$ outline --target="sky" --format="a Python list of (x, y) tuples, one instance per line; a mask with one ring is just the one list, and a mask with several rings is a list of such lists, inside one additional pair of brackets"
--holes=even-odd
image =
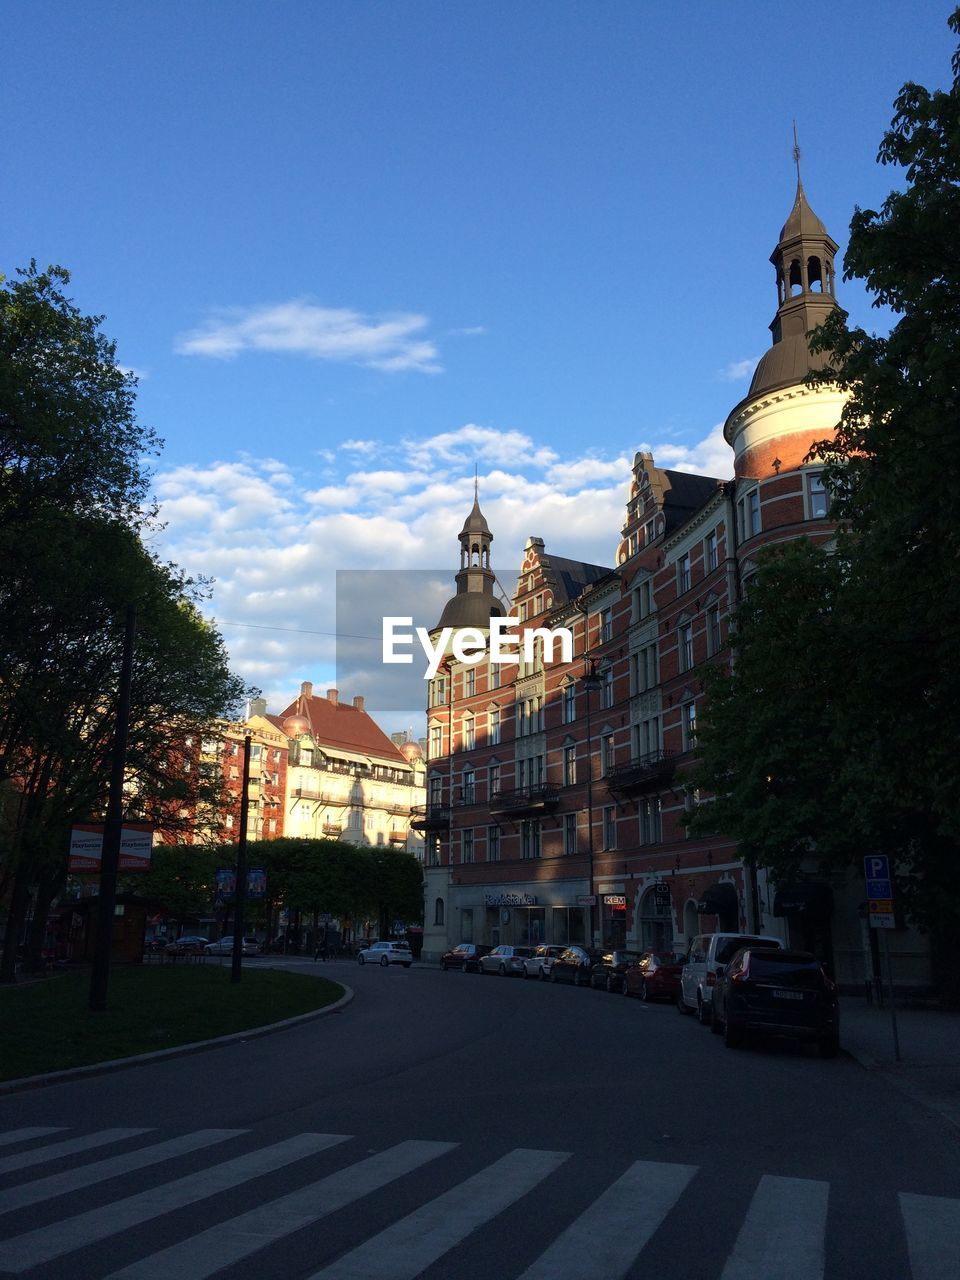
[[(733, 471), (721, 428), (768, 346), (777, 293), (769, 257), (795, 197), (794, 120), (807, 199), (843, 250), (854, 207), (877, 208), (903, 175), (875, 162), (902, 83), (950, 83), (949, 0), (740, 0), (714, 4), (644, 0), (106, 0), (0, 0), (3, 66), (0, 76), (0, 274), (35, 260), (69, 268), (73, 300), (117, 342), (117, 361), (138, 375), (138, 414), (166, 443), (150, 464), (162, 528), (151, 539), (160, 555), (214, 582), (203, 607), (222, 631), (233, 667), (279, 711), (308, 679), (320, 690), (336, 681), (336, 571), (447, 571), (451, 593), (476, 473), (506, 590), (528, 536), (543, 537), (548, 553), (613, 565), (634, 453), (650, 448), (658, 464), (725, 478)], [(855, 280), (837, 287), (852, 322), (883, 331), (889, 324)], [(424, 730), (415, 710), (383, 709), (384, 728)], [(341, 698), (362, 692), (355, 664)], [(375, 681), (366, 705), (377, 715)]]

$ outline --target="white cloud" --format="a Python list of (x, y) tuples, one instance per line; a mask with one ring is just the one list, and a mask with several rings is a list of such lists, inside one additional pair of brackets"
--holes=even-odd
[(277, 352), (336, 362), (356, 363), (386, 372), (412, 371), (435, 374), (442, 370), (434, 343), (422, 335), (428, 324), (427, 317), (413, 313), (371, 317), (346, 308), (325, 308), (302, 298), (287, 302), (243, 308), (215, 309), (200, 327), (178, 337), (175, 342), (176, 353), (230, 360), (247, 351)]
[(344, 450), (358, 453), (367, 456), (376, 452), (381, 446), (377, 441), (349, 439), (341, 443), (340, 448)]
[(750, 357), (730, 362), (720, 371), (719, 377), (726, 381), (741, 381), (752, 375), (761, 357)]
[[(191, 573), (216, 579), (208, 611), (218, 620), (235, 670), (263, 689), (272, 711), (288, 704), (305, 678), (320, 686), (335, 682), (336, 569), (436, 570), (452, 590), (459, 563), (458, 534), (474, 497), (474, 458), (480, 458), (480, 502), (494, 535), (493, 566), (508, 594), (528, 536), (542, 536), (548, 553), (613, 566), (623, 520), (634, 451), (649, 448), (660, 466), (725, 478), (732, 473), (732, 453), (718, 424), (703, 440), (687, 445), (660, 438), (606, 455), (598, 449), (565, 459), (522, 432), (469, 425), (425, 439), (403, 442), (353, 441), (323, 485), (311, 489), (289, 464), (247, 457), (161, 472), (155, 481), (161, 517), (168, 527), (156, 537), (159, 550)], [(366, 473), (357, 469), (357, 461), (373, 454), (393, 464)], [(343, 697), (359, 691), (345, 686)]]

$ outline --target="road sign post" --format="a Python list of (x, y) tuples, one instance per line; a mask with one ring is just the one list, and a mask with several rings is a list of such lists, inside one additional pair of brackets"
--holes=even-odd
[(883, 942), (883, 952), (886, 965), (895, 1060), (900, 1063), (901, 1057), (895, 1003), (891, 954), (889, 944), (888, 931), (895, 928), (895, 917), (893, 897), (893, 882), (888, 855), (873, 854), (864, 857), (864, 874), (867, 887), (869, 924), (871, 928), (880, 929)]

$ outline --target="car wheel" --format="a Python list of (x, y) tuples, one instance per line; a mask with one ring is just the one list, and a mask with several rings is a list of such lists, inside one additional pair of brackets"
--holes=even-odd
[(743, 1030), (733, 1024), (729, 1016), (725, 1021), (723, 1027), (724, 1043), (729, 1048), (739, 1048), (743, 1041)]
[(501, 963), (499, 966), (499, 976), (504, 977), (506, 976), (506, 970), (505, 965)]
[(365, 964), (365, 960), (362, 952), (358, 957), (358, 963), (361, 967)]
[(582, 978), (580, 968), (578, 967), (574, 969), (573, 984), (576, 988), (582, 986)]
[(539, 968), (539, 981), (546, 981), (548, 976), (546, 970), (541, 965)]
[(721, 1021), (717, 1014), (715, 1009), (710, 1022), (711, 1031), (716, 1034), (720, 1034), (724, 1030), (725, 1020)]
[(605, 988), (608, 993), (613, 993), (615, 990), (615, 986), (614, 981), (611, 975), (607, 975), (605, 982)]
[(626, 976), (624, 976), (620, 989), (620, 993), (627, 998), (630, 994), (630, 993)]
[(411, 962), (402, 962), (403, 966), (407, 968), (411, 967)]
[(464, 961), (461, 966), (461, 971), (465, 974), (468, 970), (466, 961)]
[(650, 998), (649, 990), (646, 983), (645, 979), (641, 981), (638, 994), (639, 998), (642, 1002), (649, 1002)]
[(698, 994), (697, 1014), (698, 1022), (703, 1026), (709, 1025), (712, 1018), (712, 1008), (708, 1008), (702, 998)]
[(446, 963), (442, 960), (441, 959), (440, 965), (441, 971), (446, 971), (447, 967)]
[(680, 1013), (685, 1015), (692, 1012), (686, 1004), (683, 998), (682, 991), (677, 995), (677, 1008)]
[(558, 980), (555, 968), (551, 968), (550, 973), (550, 981), (557, 984)]
[(380, 964), (381, 967), (389, 967), (389, 958), (385, 955), (381, 957)]
[(838, 1035), (834, 1034), (821, 1038), (818, 1042), (818, 1048), (821, 1057), (826, 1059), (837, 1058), (839, 1051), (839, 1039)]

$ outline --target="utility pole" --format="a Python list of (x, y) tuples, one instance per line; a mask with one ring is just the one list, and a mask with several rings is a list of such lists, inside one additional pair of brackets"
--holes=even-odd
[(118, 691), (118, 703), (107, 810), (102, 846), (96, 934), (89, 997), (90, 1011), (100, 1012), (106, 1010), (116, 898), (116, 888), (122, 832), (123, 793), (129, 720), (133, 654), (136, 625), (136, 607), (128, 604), (126, 612), (124, 644)]

